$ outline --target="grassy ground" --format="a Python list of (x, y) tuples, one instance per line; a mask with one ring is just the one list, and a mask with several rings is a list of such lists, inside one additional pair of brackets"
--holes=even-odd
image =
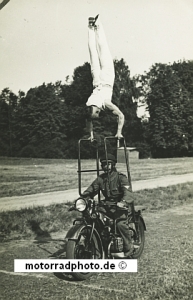
[[(78, 170), (77, 160), (49, 159), (30, 159), (8, 158), (4, 158), (0, 157), (0, 197), (24, 195), (44, 192), (59, 191), (78, 187), (78, 183), (77, 168)], [(131, 180), (138, 180), (154, 178), (161, 176), (182, 174), (189, 173), (193, 173), (193, 158), (175, 158), (171, 159), (155, 159), (133, 160), (130, 161)], [(82, 186), (87, 186), (96, 177), (96, 173), (83, 173), (82, 178)], [(96, 164), (94, 160), (82, 160), (82, 169), (96, 169)], [(121, 172), (126, 173), (126, 168), (124, 164), (118, 163), (116, 168)]]
[[(120, 300), (153, 300), (157, 299), (162, 300), (189, 300), (193, 299), (193, 243), (192, 236), (193, 224), (192, 220), (193, 202), (193, 193), (191, 184), (185, 184), (161, 189), (149, 190), (136, 194), (142, 201), (143, 195), (145, 203), (149, 206), (149, 212), (144, 212), (144, 218), (147, 226), (145, 247), (142, 256), (138, 261), (138, 273), (99, 273), (95, 274), (89, 279), (83, 282), (79, 282), (73, 281), (71, 275), (59, 273), (38, 273), (34, 274), (30, 273), (19, 273), (17, 274), (13, 272), (13, 259), (42, 259), (61, 258), (65, 259), (65, 243), (64, 241), (65, 231), (71, 224), (72, 214), (67, 213), (67, 205), (52, 206), (48, 208), (37, 208), (33, 210), (23, 210), (20, 212), (15, 212), (3, 214), (4, 222), (14, 223), (16, 232), (23, 232), (28, 229), (28, 233), (34, 240), (19, 240), (2, 243), (0, 245), (0, 279), (1, 283), (0, 288), (1, 300), (11, 299), (20, 300), (20, 299), (33, 300), (55, 299), (60, 300), (66, 299), (70, 300), (101, 300), (105, 299)], [(55, 230), (59, 230), (63, 228), (62, 236), (58, 238), (57, 231), (54, 235)], [(33, 229), (27, 228), (25, 221), (29, 220)], [(162, 203), (162, 210), (157, 203), (155, 197)], [(55, 223), (55, 228), (51, 225)], [(54, 233), (50, 236), (49, 232)], [(38, 222), (33, 223), (34, 220)]]
[[(142, 257), (138, 262), (138, 270), (137, 274), (127, 273), (98, 273), (85, 282), (76, 283), (58, 274), (58, 279), (51, 273), (23, 276), (9, 274), (13, 267), (13, 259), (42, 258), (55, 257), (64, 247), (64, 239), (65, 233), (70, 227), (74, 218), (79, 214), (75, 212), (68, 212), (69, 204), (58, 204), (45, 207), (37, 207), (0, 213), (1, 269), (9, 272), (0, 274), (1, 278), (0, 292), (2, 299), (72, 299), (104, 299), (121, 300), (125, 299), (148, 300), (160, 299), (161, 300), (173, 299), (192, 300), (193, 290), (192, 264), (193, 260), (192, 251), (193, 246), (192, 235), (193, 226), (192, 215), (183, 213), (193, 201), (193, 183), (186, 183), (172, 186), (148, 190), (143, 190), (133, 193), (136, 205), (143, 205), (148, 209), (143, 213), (147, 228), (145, 248)], [(77, 161), (53, 160), (1, 159), (0, 163), (1, 195), (18, 195), (58, 190), (77, 187)], [(193, 172), (193, 158), (181, 158), (183, 159), (146, 160), (131, 161), (131, 172), (133, 180), (152, 178), (172, 174), (181, 174)], [(92, 168), (93, 161), (85, 161), (86, 168)], [(91, 182), (90, 174), (84, 181), (84, 186)], [(62, 241), (56, 238), (62, 233)], [(25, 239), (20, 245), (19, 239)]]
[[(0, 236), (2, 241), (9, 239), (28, 238), (32, 238), (38, 235), (49, 237), (51, 233), (68, 230), (72, 223), (73, 218), (81, 214), (74, 212), (68, 212), (68, 210), (70, 203), (66, 204), (56, 204), (45, 207), (38, 207), (22, 209), (17, 211), (4, 212), (0, 213)], [(152, 212), (160, 210), (163, 210), (190, 202), (193, 198), (193, 187), (192, 183), (185, 183), (187, 184), (182, 184), (166, 187), (148, 190), (142, 190), (132, 194), (136, 205), (142, 205), (146, 207), (146, 211)]]

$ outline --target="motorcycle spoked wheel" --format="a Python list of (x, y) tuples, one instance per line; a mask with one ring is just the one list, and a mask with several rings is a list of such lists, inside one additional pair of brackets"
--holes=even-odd
[[(144, 247), (145, 241), (144, 226), (141, 220), (140, 218), (139, 221), (139, 225), (138, 223), (139, 229), (139, 233), (138, 231), (139, 236), (137, 240), (136, 228), (135, 230), (135, 223), (129, 224), (129, 226), (133, 225), (133, 229), (132, 227), (130, 228), (133, 233), (131, 238), (132, 238), (135, 249), (133, 255), (132, 253), (132, 258), (135, 259), (139, 258), (142, 254)], [(135, 247), (136, 245), (137, 247), (137, 248)]]
[[(67, 243), (66, 254), (66, 258), (69, 259), (101, 259), (103, 258), (103, 254), (102, 245), (100, 245), (100, 242), (98, 237), (95, 231), (94, 230), (93, 236), (91, 242), (89, 240), (89, 234), (91, 230), (87, 228), (80, 232), (79, 236), (77, 240), (69, 240)], [(76, 279), (82, 281), (80, 280), (85, 280), (94, 274), (90, 272), (72, 272), (71, 275)]]

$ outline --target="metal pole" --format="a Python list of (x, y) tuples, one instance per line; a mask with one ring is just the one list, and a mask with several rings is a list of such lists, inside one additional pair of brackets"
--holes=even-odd
[(125, 157), (127, 169), (128, 178), (131, 189), (132, 192), (132, 187), (131, 178), (129, 164), (129, 157), (126, 145), (125, 138), (124, 140), (124, 145)]
[[(91, 141), (87, 139), (80, 139), (78, 142), (78, 172), (77, 170), (78, 174), (78, 178), (79, 190), (79, 195), (82, 196), (83, 196), (81, 189), (82, 178), (81, 177), (81, 173), (92, 172), (97, 172), (97, 178), (99, 175), (99, 164), (98, 149), (98, 145), (96, 140), (94, 140), (91, 142), (95, 141), (96, 143), (96, 169), (88, 170), (82, 170), (81, 167), (81, 142), (88, 142), (90, 143)], [(100, 202), (100, 193), (99, 191), (98, 198)]]

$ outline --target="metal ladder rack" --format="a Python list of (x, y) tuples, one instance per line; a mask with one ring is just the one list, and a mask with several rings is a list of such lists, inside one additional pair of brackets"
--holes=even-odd
[[(93, 139), (92, 143), (94, 143), (96, 150), (96, 169), (92, 169), (82, 170), (81, 163), (81, 147), (82, 143), (89, 143), (90, 145), (91, 141), (87, 139), (80, 139), (78, 143), (78, 177), (79, 195), (82, 196), (83, 196), (81, 188), (82, 186), (82, 173), (95, 172), (96, 172), (96, 176), (98, 177), (100, 173), (100, 171), (102, 171), (99, 167), (99, 149), (97, 140)], [(129, 166), (129, 157), (126, 145), (125, 139), (123, 138), (120, 139), (124, 142), (123, 143), (124, 151), (125, 155), (125, 159), (127, 170), (127, 176), (132, 190), (130, 171)], [(104, 147), (106, 159), (107, 159), (108, 151), (107, 142), (110, 141), (114, 140), (116, 142), (117, 140), (117, 145), (121, 144), (120, 143), (120, 140), (119, 140), (115, 137), (105, 137), (104, 140)], [(100, 191), (98, 194), (98, 200), (100, 203)], [(109, 169), (108, 171), (108, 181), (109, 179)]]

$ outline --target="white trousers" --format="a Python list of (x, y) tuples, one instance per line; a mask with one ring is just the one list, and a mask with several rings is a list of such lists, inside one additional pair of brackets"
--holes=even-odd
[[(91, 27), (88, 28), (88, 45), (90, 57), (91, 71), (93, 79), (93, 87), (97, 87), (95, 88), (92, 95), (91, 94), (92, 99), (88, 99), (87, 106), (92, 105), (93, 99), (95, 103), (98, 94), (104, 106), (104, 100), (111, 101), (112, 94), (112, 90), (114, 82), (115, 75), (113, 59), (112, 58), (106, 38), (102, 24), (98, 19), (95, 28)], [(101, 104), (99, 107), (103, 106)]]
[(93, 86), (96, 86), (100, 84), (104, 85), (105, 84), (112, 86), (113, 86), (114, 82), (115, 73), (114, 72), (114, 65), (112, 57), (109, 48), (104, 31), (102, 24), (99, 19), (97, 21), (96, 28), (88, 28), (88, 45), (90, 57), (91, 71), (93, 79)]

